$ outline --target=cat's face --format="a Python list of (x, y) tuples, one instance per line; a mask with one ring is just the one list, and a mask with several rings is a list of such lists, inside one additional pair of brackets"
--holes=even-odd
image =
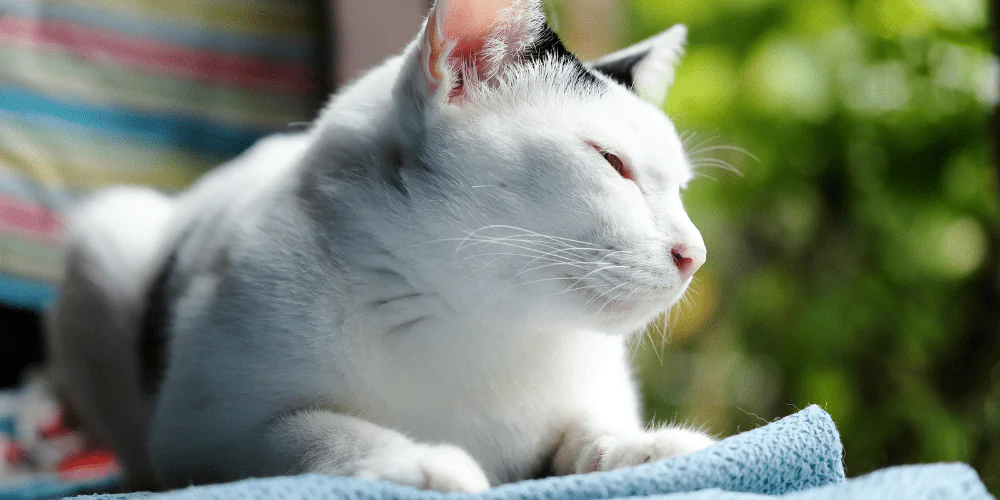
[[(435, 88), (432, 76), (424, 112), (419, 155), (439, 188), (413, 191), (414, 202), (426, 205), (424, 225), (442, 240), (427, 257), (436, 261), (436, 277), (450, 302), (490, 320), (550, 328), (587, 328), (612, 333), (634, 332), (678, 300), (705, 259), (705, 244), (683, 208), (680, 191), (693, 176), (675, 128), (657, 106), (638, 95), (665, 91), (666, 83), (684, 38), (682, 29), (586, 67), (564, 49), (556, 37), (530, 15), (538, 7), (531, 2), (507, 2), (510, 9), (523, 8), (522, 17), (501, 18), (509, 54), (501, 51), (485, 56), (493, 58), (462, 74), (462, 85), (456, 87), (446, 65), (437, 74), (448, 93)], [(471, 0), (440, 1), (436, 9), (462, 4), (478, 2)], [(449, 23), (447, 13), (431, 21)], [(458, 47), (469, 42), (459, 35)], [(437, 48), (424, 46), (433, 57)]]

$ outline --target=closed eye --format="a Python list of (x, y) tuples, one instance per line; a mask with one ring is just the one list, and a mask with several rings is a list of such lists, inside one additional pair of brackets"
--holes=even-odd
[(610, 151), (595, 144), (591, 143), (591, 146), (600, 153), (607, 163), (623, 178), (636, 183), (634, 172), (621, 157)]

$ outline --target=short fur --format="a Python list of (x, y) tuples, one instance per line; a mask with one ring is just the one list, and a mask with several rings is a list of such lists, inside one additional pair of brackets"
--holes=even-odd
[[(703, 241), (681, 205), (680, 192), (692, 175), (674, 127), (659, 109), (600, 71), (580, 63), (545, 26), (539, 5), (533, 0), (438, 0), (423, 31), (408, 48), (338, 94), (308, 132), (270, 137), (175, 198), (127, 187), (96, 196), (76, 215), (69, 238), (70, 267), (51, 328), (53, 371), (60, 386), (89, 427), (120, 454), (134, 485), (163, 487), (308, 472), (366, 477), (444, 491), (471, 491), (542, 475), (608, 470), (694, 451), (713, 442), (700, 431), (671, 427), (645, 432), (625, 341), (680, 297), (705, 254)], [(666, 89), (662, 68), (675, 62), (684, 37), (666, 50), (645, 50), (647, 61), (625, 53), (636, 80)], [(632, 179), (623, 178), (604, 157), (612, 152), (627, 163)]]

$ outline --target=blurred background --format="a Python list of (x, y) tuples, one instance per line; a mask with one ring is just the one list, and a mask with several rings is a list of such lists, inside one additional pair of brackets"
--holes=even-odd
[[(640, 40), (681, 21), (690, 28), (690, 43), (666, 107), (701, 169), (684, 198), (709, 247), (709, 264), (699, 272), (688, 298), (637, 342), (636, 361), (651, 421), (687, 420), (724, 435), (746, 430), (810, 404), (819, 404), (835, 418), (843, 437), (849, 476), (893, 464), (960, 460), (975, 466), (993, 493), (1000, 492), (1000, 186), (996, 157), (1000, 132), (994, 114), (1000, 94), (1000, 68), (994, 47), (997, 10), (982, 0), (551, 0), (552, 23), (572, 50), (591, 58)], [(178, 189), (215, 164), (241, 151), (260, 135), (312, 119), (331, 89), (402, 46), (415, 32), (427, 0), (222, 1), (0, 0), (0, 304), (0, 386), (14, 386), (42, 356), (38, 313), (51, 303), (63, 265), (59, 237), (66, 209), (91, 190), (110, 183), (137, 182), (168, 190)]]
[[(819, 404), (833, 416), (843, 436), (849, 476), (893, 464), (934, 461), (965, 461), (975, 466), (994, 493), (1000, 491), (1000, 216), (998, 209), (997, 129), (990, 126), (1000, 90), (986, 0), (635, 0), (607, 5), (627, 29), (610, 44), (632, 43), (679, 21), (690, 27), (690, 44), (666, 108), (698, 158), (712, 158), (684, 195), (688, 209), (708, 243), (710, 257), (684, 303), (645, 342), (637, 355), (650, 418), (669, 421), (675, 414), (725, 434), (747, 429), (810, 404)], [(588, 27), (575, 28), (573, 45), (586, 46)], [(564, 1), (560, 6), (567, 11), (587, 2)], [(738, 167), (741, 176), (717, 167), (726, 163)], [(748, 153), (713, 147), (743, 147)]]

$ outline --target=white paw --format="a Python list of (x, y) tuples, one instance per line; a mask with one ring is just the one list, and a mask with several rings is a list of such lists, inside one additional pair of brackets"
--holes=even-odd
[(615, 437), (607, 436), (597, 440), (583, 451), (577, 464), (577, 471), (582, 472), (607, 471), (615, 469), (635, 466), (675, 457), (703, 449), (715, 443), (714, 439), (699, 431), (682, 428), (666, 428), (658, 431), (627, 437)]
[(457, 447), (448, 445), (429, 446), (425, 445), (414, 445), (365, 460), (361, 463), (355, 475), (369, 479), (392, 482), (421, 489), (438, 491), (447, 493), (451, 492), (472, 493), (483, 491), (490, 487), (488, 479), (479, 464), (463, 450)]

